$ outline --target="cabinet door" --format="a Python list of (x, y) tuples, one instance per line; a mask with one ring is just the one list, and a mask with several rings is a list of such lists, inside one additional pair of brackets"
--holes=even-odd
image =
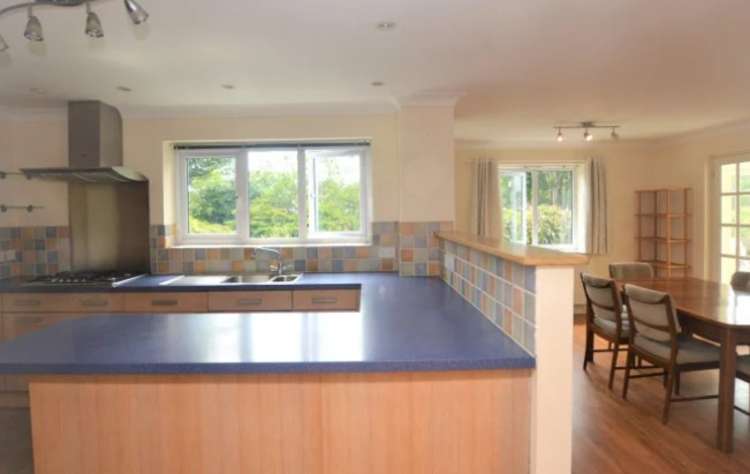
[(92, 292), (87, 293), (10, 293), (5, 295), (3, 299), (3, 311), (14, 313), (28, 312), (33, 313), (43, 312), (48, 313), (56, 312), (63, 313), (71, 312), (80, 313), (117, 312), (122, 311), (124, 306), (124, 295), (117, 294)]
[[(60, 322), (79, 318), (87, 316), (82, 314), (73, 314), (35, 313), (3, 313), (2, 318), (3, 340), (10, 340), (28, 333), (39, 330)], [(24, 376), (5, 376), (5, 391), (28, 391), (28, 379)]]
[(359, 309), (360, 290), (295, 290), (293, 293), (293, 310), (319, 311), (355, 311)]
[(208, 301), (209, 311), (289, 311), (292, 307), (292, 295), (291, 291), (234, 291), (232, 292), (211, 292), (208, 296)]
[(130, 293), (125, 295), (125, 311), (137, 313), (161, 313), (184, 312), (204, 312), (208, 311), (208, 297), (207, 293), (153, 292), (155, 293)]

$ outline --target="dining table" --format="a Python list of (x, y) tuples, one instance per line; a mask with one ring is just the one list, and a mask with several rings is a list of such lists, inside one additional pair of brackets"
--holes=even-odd
[(750, 291), (737, 291), (727, 284), (688, 277), (679, 279), (618, 280), (618, 285), (631, 284), (658, 291), (668, 293), (672, 296), (683, 331), (720, 344), (719, 396), (716, 441), (717, 447), (724, 452), (732, 452), (733, 447), (735, 380), (737, 360), (737, 345), (750, 344)]

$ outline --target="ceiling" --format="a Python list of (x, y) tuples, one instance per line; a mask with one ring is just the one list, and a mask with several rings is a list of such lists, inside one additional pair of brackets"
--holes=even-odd
[[(43, 108), (72, 99), (101, 99), (132, 113), (192, 113), (214, 111), (229, 113), (318, 110), (377, 111), (392, 108), (395, 101), (426, 93), (458, 94), (456, 138), (470, 144), (517, 144), (554, 142), (554, 124), (591, 120), (621, 123), (623, 139), (650, 139), (750, 119), (750, 2), (743, 0), (685, 1), (621, 0), (407, 0), (286, 0), (226, 0), (219, 2), (191, 0), (140, 0), (151, 16), (147, 25), (132, 26), (119, 0), (99, 0), (91, 4), (102, 20), (106, 37), (97, 41), (83, 35), (83, 8), (38, 8), (36, 13), (45, 28), (45, 44), (29, 44), (22, 36), (26, 15), (22, 9), (0, 19), (0, 32), (12, 48), (0, 56), (0, 105)], [(397, 27), (387, 33), (374, 27), (383, 20), (396, 21)], [(117, 85), (132, 88), (132, 92), (117, 91)], [(222, 83), (236, 86), (232, 91), (222, 88)], [(0, 0), (0, 9), (14, 2)], [(386, 83), (373, 88), (373, 80)]]

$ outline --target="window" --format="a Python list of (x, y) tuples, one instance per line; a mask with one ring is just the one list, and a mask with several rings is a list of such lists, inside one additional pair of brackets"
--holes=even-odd
[(728, 283), (735, 271), (750, 271), (750, 155), (722, 161), (717, 163), (719, 183), (716, 184), (719, 191), (718, 235), (719, 249), (719, 273), (721, 282)]
[(552, 247), (562, 250), (583, 251), (584, 232), (580, 229), (582, 222), (579, 218), (581, 202), (578, 182), (581, 178), (581, 170), (576, 166), (541, 166), (535, 167), (523, 167), (503, 166), (499, 168), (500, 192), (502, 207), (503, 234), (505, 239), (520, 244)]
[(361, 144), (297, 144), (261, 145), (251, 144), (237, 147), (178, 146), (178, 179), (179, 239), (182, 244), (213, 244), (226, 243), (249, 244), (358, 243), (367, 241), (367, 217), (368, 201), (366, 173), (369, 146)]

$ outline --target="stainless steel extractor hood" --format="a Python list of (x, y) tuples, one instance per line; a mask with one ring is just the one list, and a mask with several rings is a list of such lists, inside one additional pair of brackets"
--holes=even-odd
[(76, 101), (68, 103), (68, 120), (69, 166), (49, 168), (26, 168), (20, 170), (28, 177), (38, 179), (87, 183), (123, 183), (148, 181), (146, 177), (123, 166), (122, 119), (118, 109), (98, 101)]

